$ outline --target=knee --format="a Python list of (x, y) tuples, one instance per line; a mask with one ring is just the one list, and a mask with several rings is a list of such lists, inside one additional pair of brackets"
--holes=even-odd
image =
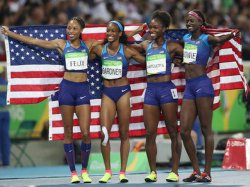
[(173, 139), (177, 138), (178, 132), (177, 126), (173, 126), (175, 127), (168, 127), (168, 132), (171, 139)]
[(147, 141), (155, 141), (156, 135), (157, 135), (156, 132), (155, 132), (148, 130), (146, 132), (146, 137)]
[(179, 132), (175, 131), (169, 131), (169, 135), (171, 140), (176, 139), (177, 139), (177, 133)]
[(129, 139), (129, 135), (127, 131), (125, 132), (120, 132), (120, 137), (121, 141), (124, 141)]
[(206, 128), (202, 127), (201, 132), (202, 130), (202, 134), (206, 139), (206, 137), (213, 136), (213, 133), (211, 129)]
[(71, 140), (72, 138), (72, 134), (73, 132), (72, 127), (66, 127), (68, 126), (64, 127), (64, 139), (67, 140)]
[(187, 130), (183, 129), (181, 129), (180, 134), (183, 141), (188, 140), (186, 139), (190, 138), (190, 134), (191, 132)]
[(83, 142), (87, 142), (90, 138), (90, 133), (85, 131), (85, 132), (82, 133), (82, 138)]
[(101, 137), (102, 145), (105, 146), (106, 146), (109, 140), (109, 134), (107, 128), (104, 126), (102, 126), (101, 129)]

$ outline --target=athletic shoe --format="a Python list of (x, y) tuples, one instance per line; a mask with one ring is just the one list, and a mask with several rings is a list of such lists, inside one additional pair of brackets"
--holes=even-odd
[(113, 174), (109, 173), (106, 172), (103, 177), (99, 180), (99, 183), (106, 183), (111, 179), (112, 175)]
[(166, 180), (168, 182), (178, 182), (179, 180), (179, 176), (173, 172), (170, 172), (167, 177)]
[(125, 174), (120, 174), (119, 177), (120, 182), (123, 183), (127, 183), (128, 182), (128, 178), (126, 178)]
[(71, 183), (80, 183), (80, 180), (77, 173), (76, 172), (72, 172), (71, 175)]
[(153, 171), (145, 178), (145, 182), (156, 182), (157, 180), (157, 173), (156, 175), (155, 171)]
[(197, 181), (195, 180), (201, 178), (201, 176), (195, 171), (187, 178), (183, 179), (183, 182), (192, 182)]
[(82, 172), (81, 176), (84, 183), (91, 183), (92, 181), (87, 172)]
[(208, 183), (206, 182), (211, 182), (212, 180), (211, 176), (210, 176), (205, 172), (204, 171), (201, 175), (201, 177), (196, 179), (196, 182), (203, 182)]

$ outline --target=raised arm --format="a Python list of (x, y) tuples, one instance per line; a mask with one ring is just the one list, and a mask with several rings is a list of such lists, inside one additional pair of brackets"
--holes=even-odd
[(50, 41), (39, 39), (34, 38), (27, 36), (21, 35), (14, 32), (10, 31), (8, 27), (4, 26), (2, 26), (1, 29), (1, 33), (16, 40), (20, 41), (24, 43), (41, 47), (49, 49), (57, 49), (61, 54), (65, 45), (65, 41), (61, 39), (51, 40)]
[(104, 41), (102, 40), (100, 40), (100, 41), (91, 39), (89, 40), (84, 41), (86, 44), (90, 52), (93, 52), (93, 49), (98, 46), (101, 47), (102, 46)]
[(99, 41), (99, 43), (97, 42), (93, 44), (90, 51), (91, 54), (94, 54), (100, 57), (101, 57), (103, 49), (103, 43), (102, 45), (103, 42), (100, 43)]
[(145, 56), (140, 54), (137, 50), (133, 50), (133, 48), (126, 46), (125, 47), (125, 55), (127, 59), (131, 59), (131, 58), (142, 64), (145, 64), (146, 63), (145, 59)]
[(131, 45), (128, 46), (136, 50), (141, 53), (146, 51), (150, 41), (148, 40), (146, 40), (142, 42), (137, 44), (136, 43)]
[(240, 36), (240, 32), (237, 30), (234, 31), (229, 34), (221, 36), (215, 36), (209, 35), (208, 38), (208, 42), (213, 45), (216, 46), (222, 45), (222, 44), (231, 39), (235, 37), (239, 37)]
[(144, 30), (146, 29), (144, 28), (148, 25), (145, 23), (143, 23), (143, 24), (139, 26), (136, 30), (130, 31), (132, 32), (126, 33), (126, 34), (128, 38), (140, 33), (141, 32)]

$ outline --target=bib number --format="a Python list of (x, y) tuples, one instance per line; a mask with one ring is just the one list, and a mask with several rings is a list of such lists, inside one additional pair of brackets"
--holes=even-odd
[(102, 77), (105, 79), (117, 79), (122, 77), (122, 61), (116, 61), (108, 60), (104, 60), (102, 64)]
[(191, 63), (196, 62), (196, 60), (198, 48), (196, 45), (190, 44), (186, 44), (186, 42), (184, 47), (183, 62), (185, 63), (189, 63), (187, 64)]
[(87, 69), (88, 65), (87, 66), (88, 59), (88, 57), (87, 53), (77, 52), (73, 52), (75, 53), (69, 53), (65, 55), (66, 67), (67, 70), (83, 70)]
[(147, 66), (147, 75), (161, 74), (166, 72), (166, 54), (155, 54), (157, 55), (148, 56), (146, 60)]
[(174, 99), (178, 99), (178, 96), (177, 89), (171, 89), (172, 98)]

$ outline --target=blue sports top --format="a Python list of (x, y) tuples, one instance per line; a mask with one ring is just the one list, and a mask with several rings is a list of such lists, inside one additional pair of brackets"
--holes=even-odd
[(147, 72), (147, 76), (151, 76), (156, 75), (160, 76), (165, 75), (170, 75), (171, 73), (171, 69), (172, 59), (170, 55), (169, 54), (167, 47), (167, 43), (166, 39), (162, 46), (158, 48), (152, 48), (153, 42), (150, 43), (147, 49), (146, 54), (146, 60)]
[(191, 34), (187, 34), (183, 36), (183, 39), (185, 43), (184, 47), (183, 62), (186, 63), (197, 64), (206, 67), (207, 63), (212, 51), (212, 45), (208, 43), (208, 35), (203, 33), (204, 34), (201, 34), (197, 40), (191, 40), (192, 35)]
[(102, 63), (102, 77), (105, 79), (118, 79), (122, 77), (126, 77), (127, 75), (129, 62), (125, 56), (124, 51), (124, 45), (122, 44), (121, 43), (119, 49), (116, 54), (112, 56), (112, 55), (109, 54), (107, 49), (108, 45), (108, 43), (104, 45), (104, 49), (103, 49), (101, 57)]
[(81, 72), (86, 73), (88, 68), (88, 57), (89, 51), (86, 45), (82, 40), (80, 43), (80, 47), (78, 48), (73, 48), (70, 43), (71, 42), (67, 41), (63, 52), (64, 59), (64, 63), (65, 71), (70, 72)]

